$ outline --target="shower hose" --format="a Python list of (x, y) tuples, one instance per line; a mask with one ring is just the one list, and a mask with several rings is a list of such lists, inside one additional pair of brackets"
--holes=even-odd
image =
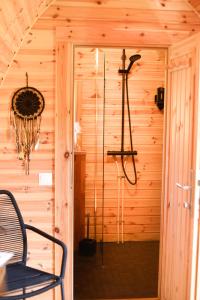
[[(128, 83), (128, 72), (122, 74), (122, 126), (121, 131), (122, 129), (121, 136), (121, 150), (123, 153), (124, 149), (124, 132), (125, 126), (124, 128), (125, 119), (125, 115), (124, 117), (125, 111), (125, 96), (126, 94), (127, 107), (128, 113), (129, 133), (130, 141), (131, 151), (133, 151), (133, 145), (131, 129), (131, 122), (130, 107), (129, 102)], [(131, 185), (135, 185), (137, 182), (137, 175), (136, 171), (135, 158), (133, 154), (131, 155), (132, 159), (132, 164), (134, 172), (134, 180), (131, 180), (129, 177), (125, 168), (124, 156), (122, 154), (121, 156), (121, 160), (123, 172), (126, 178)]]

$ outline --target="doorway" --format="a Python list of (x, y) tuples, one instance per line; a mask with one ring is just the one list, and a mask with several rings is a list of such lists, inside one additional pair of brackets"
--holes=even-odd
[[(164, 113), (155, 105), (155, 96), (158, 92), (158, 88), (165, 88), (165, 71), (166, 49), (152, 49), (130, 48), (126, 49), (126, 66), (129, 66), (129, 58), (134, 54), (141, 55), (141, 59), (134, 64), (128, 77), (128, 93), (130, 106), (131, 124), (131, 131), (134, 149), (139, 153), (135, 157), (137, 184), (131, 185), (125, 178), (121, 165), (119, 157), (106, 155), (111, 150), (117, 151), (120, 147), (121, 140), (122, 92), (122, 77), (119, 71), (122, 67), (122, 49), (113, 48), (75, 47), (74, 58), (74, 158), (74, 279), (74, 292), (76, 300), (83, 299), (107, 298), (112, 299), (120, 298), (157, 297), (159, 251), (161, 194), (162, 178), (162, 164)], [(124, 145), (127, 151), (130, 146), (130, 137), (128, 131), (128, 114), (126, 110), (125, 115)], [(88, 254), (80, 249), (80, 242), (90, 239), (94, 246), (92, 252)], [(131, 159), (127, 157), (126, 162), (126, 169), (129, 177), (134, 178)]]

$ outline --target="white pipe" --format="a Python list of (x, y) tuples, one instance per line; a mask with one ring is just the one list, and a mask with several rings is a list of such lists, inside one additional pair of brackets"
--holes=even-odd
[(120, 239), (120, 202), (121, 186), (121, 181), (120, 172), (119, 165), (117, 159), (115, 159), (115, 163), (117, 168), (117, 183), (118, 187), (117, 204), (117, 241), (119, 245)]
[(94, 177), (94, 238), (97, 239), (96, 226), (97, 226), (96, 222), (97, 214), (97, 200), (98, 202), (97, 193), (97, 163), (98, 155), (97, 157), (98, 147), (98, 95), (97, 78), (99, 70), (99, 50), (100, 49), (96, 48), (96, 56), (95, 54), (96, 60), (96, 64), (95, 69), (96, 67), (95, 86), (95, 158)]
[[(124, 243), (124, 199), (125, 183), (125, 177), (123, 174), (121, 177), (122, 184), (121, 185), (121, 242)], [(126, 166), (126, 160), (124, 166), (125, 168)]]
[(123, 176), (125, 175), (121, 176), (122, 185), (120, 186), (122, 186), (121, 191), (121, 242), (124, 243), (124, 190), (125, 176)]

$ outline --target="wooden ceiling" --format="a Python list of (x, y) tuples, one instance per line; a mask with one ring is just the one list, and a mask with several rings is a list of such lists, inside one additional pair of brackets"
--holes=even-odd
[(6, 73), (22, 43), (27, 34), (30, 30), (35, 22), (38, 18), (49, 6), (54, 0), (0, 0), (0, 77), (2, 82)]
[(158, 41), (160, 35), (164, 34), (166, 38), (166, 43), (170, 44), (190, 35), (200, 31), (200, 4), (200, 0), (117, 0), (30, 0), (0, 0), (0, 77), (2, 82), (18, 50), (21, 46), (24, 39), (32, 27), (42, 29), (56, 28), (56, 26), (77, 27), (92, 26), (97, 26), (105, 30), (111, 29), (119, 32), (119, 39), (121, 34), (137, 32), (141, 36), (148, 36), (153, 39), (156, 35)]
[(189, 4), (193, 7), (194, 11), (196, 11), (200, 16), (200, 0), (188, 0)]

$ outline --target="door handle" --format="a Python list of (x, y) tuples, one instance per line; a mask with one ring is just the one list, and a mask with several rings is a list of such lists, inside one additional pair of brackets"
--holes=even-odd
[[(189, 197), (189, 201), (183, 201), (183, 206), (185, 209), (189, 209), (190, 210), (192, 206), (192, 185), (184, 185), (183, 183), (183, 185), (179, 183), (176, 183), (176, 186), (184, 191), (190, 191)], [(194, 172), (191, 168), (190, 173), (190, 183), (193, 183), (193, 178)]]
[[(176, 186), (184, 191), (191, 191), (192, 187), (193, 186), (187, 185), (182, 185), (178, 183), (176, 183)], [(183, 207), (186, 209), (191, 209), (191, 200), (190, 198), (190, 202), (186, 201), (183, 202)], [(190, 194), (191, 196), (191, 193)]]
[(184, 201), (183, 206), (183, 207), (187, 209), (191, 209), (191, 204), (188, 202)]
[(176, 183), (176, 186), (181, 189), (185, 191), (188, 191), (192, 189), (192, 186), (188, 185), (181, 185), (180, 183)]
[[(187, 185), (182, 185), (178, 183), (176, 183), (176, 186), (184, 191), (191, 191), (192, 187), (193, 186)], [(183, 207), (186, 209), (191, 209), (191, 203), (187, 201), (184, 201), (183, 203)], [(190, 200), (191, 202), (191, 199)]]

